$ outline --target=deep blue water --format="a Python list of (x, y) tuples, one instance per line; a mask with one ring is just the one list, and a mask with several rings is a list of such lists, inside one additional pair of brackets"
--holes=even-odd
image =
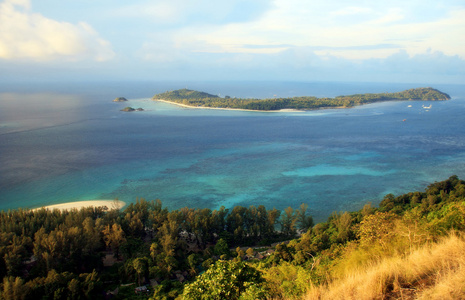
[[(63, 202), (90, 199), (119, 199), (129, 203), (138, 198), (161, 199), (164, 205), (172, 209), (188, 206), (212, 208), (263, 204), (269, 208), (297, 207), (304, 201), (317, 221), (323, 221), (331, 212), (360, 209), (367, 201), (377, 205), (387, 193), (399, 194), (425, 189), (428, 184), (445, 179), (454, 174), (465, 179), (465, 85), (434, 85), (452, 96), (452, 100), (441, 102), (387, 102), (346, 109), (291, 113), (273, 113), (188, 109), (148, 100), (153, 94), (184, 87), (224, 95), (259, 98), (302, 95), (329, 96), (369, 92), (392, 92), (420, 86), (411, 84), (256, 82), (156, 83), (130, 82), (97, 84), (86, 83), (0, 87), (0, 210), (22, 207), (31, 208)], [(130, 113), (119, 111), (125, 106), (142, 107), (147, 111)], [(127, 103), (113, 103), (112, 99), (120, 95), (131, 100)], [(429, 110), (422, 107), (433, 104)]]

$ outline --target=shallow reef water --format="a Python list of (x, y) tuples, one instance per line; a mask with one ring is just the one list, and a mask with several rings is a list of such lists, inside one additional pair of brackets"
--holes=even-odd
[[(397, 194), (425, 189), (428, 184), (456, 175), (465, 178), (465, 86), (447, 85), (434, 87), (452, 95), (452, 100), (438, 102), (402, 101), (377, 103), (348, 109), (333, 109), (303, 112), (254, 112), (219, 110), (190, 109), (149, 100), (153, 94), (176, 88), (176, 83), (138, 84), (124, 86), (110, 85), (105, 88), (95, 85), (80, 88), (75, 86), (45, 87), (25, 92), (0, 89), (0, 211), (21, 207), (31, 208), (63, 202), (90, 199), (119, 199), (129, 203), (139, 198), (160, 199), (170, 210), (186, 206), (212, 208), (257, 205), (281, 209), (306, 203), (317, 221), (322, 221), (333, 211), (357, 210), (370, 201), (376, 206), (388, 192)], [(369, 92), (399, 91), (417, 86), (401, 84), (281, 83), (234, 83), (191, 83), (189, 88), (239, 97), (296, 96), (300, 95), (331, 96)], [(143, 112), (120, 112), (126, 106), (145, 108)], [(113, 103), (112, 99), (121, 96), (128, 98), (128, 103)], [(179, 82), (178, 88), (186, 87)]]

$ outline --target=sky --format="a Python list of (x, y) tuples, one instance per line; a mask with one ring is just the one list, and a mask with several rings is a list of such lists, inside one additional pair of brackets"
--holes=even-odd
[(37, 81), (162, 80), (241, 80), (404, 82), (421, 83), (465, 83), (465, 0), (392, 0), (388, 1), (348, 0), (156, 0), (78, 0), (1, 0), (0, 5), (0, 80), (26, 82)]

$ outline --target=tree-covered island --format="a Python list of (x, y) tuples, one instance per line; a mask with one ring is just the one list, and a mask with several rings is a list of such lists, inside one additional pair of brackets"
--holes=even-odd
[(227, 96), (223, 97), (193, 90), (185, 89), (170, 91), (153, 96), (152, 100), (162, 100), (188, 106), (210, 108), (238, 109), (268, 111), (272, 111), (284, 109), (313, 110), (323, 108), (347, 108), (359, 105), (383, 101), (404, 100), (420, 100), (429, 101), (450, 100), (449, 95), (433, 88), (428, 87), (426, 88), (418, 88), (392, 93), (374, 93), (359, 94), (344, 96), (338, 96), (334, 98), (319, 98), (311, 96), (307, 96), (284, 98), (260, 99), (254, 99), (234, 98)]

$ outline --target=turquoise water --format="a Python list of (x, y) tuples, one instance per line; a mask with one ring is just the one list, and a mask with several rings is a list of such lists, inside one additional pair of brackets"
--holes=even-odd
[[(2, 87), (0, 94), (0, 210), (22, 207), (30, 208), (70, 201), (117, 198), (129, 203), (140, 197), (148, 199), (161, 199), (164, 205), (172, 209), (188, 206), (216, 208), (224, 206), (263, 204), (269, 208), (297, 207), (306, 202), (311, 213), (319, 222), (335, 211), (360, 209), (367, 201), (377, 205), (387, 193), (399, 194), (416, 190), (424, 190), (429, 183), (445, 179), (454, 174), (465, 179), (465, 86), (433, 86), (450, 94), (454, 99), (443, 102), (387, 102), (346, 109), (291, 113), (274, 113), (189, 109), (148, 100), (153, 94), (176, 88), (184, 88), (186, 83), (127, 83), (123, 84), (90, 84), (30, 87), (26, 90), (16, 87)], [(260, 97), (309, 95), (330, 96), (367, 92), (398, 91), (418, 85), (326, 83), (190, 83), (188, 88), (238, 97)], [(147, 111), (130, 113), (119, 111), (125, 106), (142, 107)], [(131, 100), (126, 103), (112, 103), (112, 99), (120, 95)], [(429, 111), (421, 106), (431, 104)]]

